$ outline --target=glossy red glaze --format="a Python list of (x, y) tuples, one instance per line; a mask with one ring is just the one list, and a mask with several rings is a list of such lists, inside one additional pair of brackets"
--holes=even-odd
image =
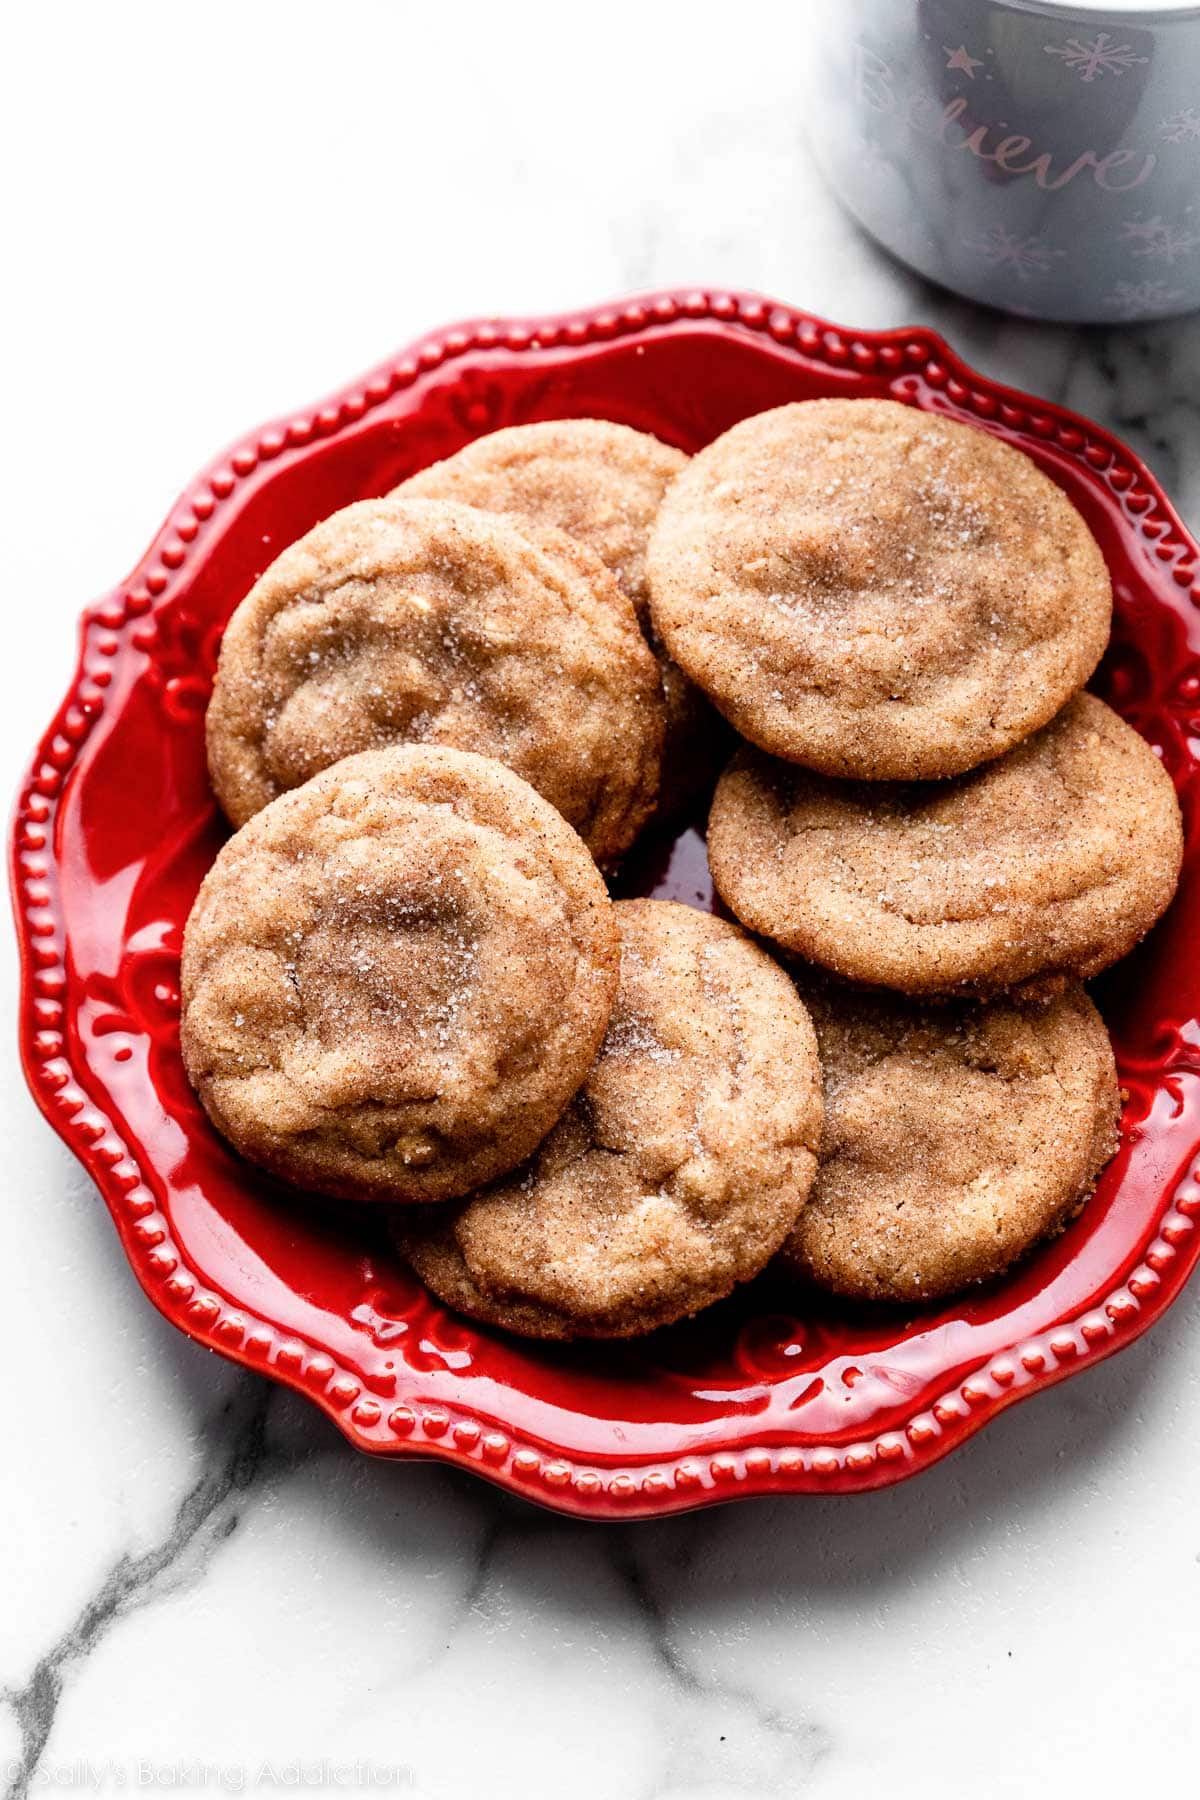
[[(1193, 953), (1200, 861), (1194, 795), (1200, 725), (1200, 554), (1151, 476), (1128, 450), (1086, 421), (983, 379), (929, 332), (849, 333), (752, 296), (673, 293), (547, 321), (477, 321), (430, 337), (321, 406), (250, 435), (193, 482), (132, 578), (84, 615), (79, 670), (21, 789), (12, 842), (12, 878), (22, 958), (21, 1051), (35, 1099), (100, 1185), (138, 1278), (161, 1311), (195, 1340), (309, 1393), (364, 1451), (446, 1458), (554, 1508), (596, 1517), (656, 1514), (741, 1495), (874, 1488), (929, 1466), (1003, 1407), (1131, 1340), (1167, 1306), (1196, 1261), (1200, 1212), (1200, 971)], [(786, 400), (831, 394), (885, 395), (979, 425), (1025, 448), (1085, 512), (1109, 559), (1117, 598), (1116, 630), (1100, 687), (1161, 752), (1184, 800), (1189, 840), (1183, 887), (1169, 918), (1100, 992), (1127, 1092), (1120, 1153), (1077, 1222), (998, 1283), (942, 1305), (902, 1313), (812, 1301), (763, 1281), (690, 1324), (626, 1347), (541, 1348), (480, 1329), (444, 1311), (394, 1260), (379, 1212), (295, 1196), (238, 1160), (210, 1128), (183, 1075), (178, 1046), (178, 967), (183, 919), (224, 834), (207, 787), (202, 725), (218, 643), (227, 616), (276, 552), (338, 506), (377, 493), (480, 433), (514, 422), (591, 413), (629, 423), (693, 451), (740, 418)], [(711, 904), (702, 840), (693, 832), (638, 851), (621, 888)]]

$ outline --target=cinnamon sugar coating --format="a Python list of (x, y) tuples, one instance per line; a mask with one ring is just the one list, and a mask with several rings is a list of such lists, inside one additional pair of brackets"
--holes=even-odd
[(657, 791), (664, 718), (657, 664), (640, 633), (631, 604), (596, 557), (563, 532), (445, 502), (413, 499), (358, 502), (335, 514), (281, 554), (238, 607), (225, 632), (208, 720), (209, 766), (217, 797), (234, 824), (241, 824), (269, 801), (351, 753), (401, 742), (443, 745), (496, 757), (525, 778), (577, 828), (599, 861), (614, 860), (629, 846), (652, 809)]
[(987, 433), (886, 400), (819, 400), (792, 404), (745, 419), (692, 459), (668, 490), (653, 527), (647, 561), (654, 625), (667, 651), (748, 739), (775, 755), (836, 776), (902, 780), (953, 775), (995, 757), (1049, 720), (1091, 674), (1108, 640), (1112, 590), (1103, 557), (1084, 521), (1066, 497), (1027, 457)]
[(1116, 1147), (1119, 1104), (1114, 1058), (1103, 1022), (1081, 987), (1072, 984), (1047, 1007), (1026, 1012), (1002, 1000), (985, 1006), (923, 1007), (898, 997), (801, 982), (816, 1027), (824, 1078), (825, 1120), (818, 1173), (808, 1202), (778, 1261), (837, 1293), (861, 1299), (909, 1302), (938, 1297), (999, 1274), (1036, 1241), (1060, 1229), (1079, 1210)]
[(1182, 824), (1173, 784), (1148, 744), (1104, 703), (1087, 693), (1076, 696), (1051, 723), (999, 760), (944, 783), (843, 785), (744, 747), (721, 778), (710, 817), (708, 845), (713, 878), (723, 899), (747, 927), (850, 979), (925, 996), (962, 991), (986, 994), (1027, 981), (1091, 976), (1126, 954), (1164, 911), (1175, 890), (1182, 859)]
[(617, 983), (619, 943), (614, 913), (597, 869), (578, 836), (528, 784), (494, 761), (447, 748), (412, 747), (360, 753), (270, 803), (227, 842), (201, 887), (184, 933), (182, 1049), (188, 1074), (215, 1125), (245, 1156), (300, 1185), (351, 1199), (433, 1201), (459, 1195), (517, 1165), (555, 1123), (585, 1077), (605, 1030)]
[(643, 627), (647, 623), (649, 603), (645, 572), (646, 539), (668, 485), (687, 464), (687, 456), (649, 434), (605, 420), (583, 418), (538, 422), (504, 428), (475, 440), (450, 457), (419, 472), (392, 491), (394, 496), (456, 501), (496, 513), (510, 513), (561, 529), (582, 542), (605, 564), (633, 604)]
[[(649, 532), (669, 483), (688, 464), (686, 455), (646, 433), (608, 421), (584, 418), (532, 423), (504, 428), (477, 439), (450, 457), (420, 472), (393, 490), (395, 496), (452, 500), (561, 529), (579, 540), (604, 562), (632, 603), (653, 649), (659, 651), (651, 630), (645, 560)], [(674, 663), (660, 653), (666, 716), (661, 789), (655, 816), (659, 822), (686, 817), (716, 778), (729, 733), (705, 697)]]
[(633, 1336), (690, 1315), (760, 1271), (794, 1224), (811, 1184), (822, 1115), (813, 1028), (790, 980), (737, 927), (678, 904), (636, 900), (616, 904), (621, 937), (621, 983), (603, 1046), (586, 1081), (562, 1119), (521, 1172), (433, 1216), (397, 1215), (397, 1241), (419, 1275), (447, 1305), (523, 1335), (548, 1338)]

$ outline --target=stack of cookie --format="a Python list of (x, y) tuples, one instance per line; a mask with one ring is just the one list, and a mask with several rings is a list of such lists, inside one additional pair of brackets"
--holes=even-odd
[[(1174, 791), (1147, 745), (1081, 688), (1106, 643), (1111, 601), (1101, 553), (1065, 498), (1018, 453), (981, 434), (886, 403), (815, 402), (752, 418), (693, 459), (623, 426), (575, 420), (495, 432), (382, 499), (346, 507), (282, 554), (237, 609), (226, 631), (207, 725), (212, 784), (236, 831), (201, 888), (184, 937), (182, 1046), (189, 1074), (215, 1125), (245, 1154), (289, 1181), (339, 1197), (396, 1202), (396, 1241), (430, 1288), (460, 1311), (529, 1336), (631, 1336), (696, 1312), (776, 1260), (842, 1292), (911, 1301), (987, 1277), (1072, 1214), (1115, 1145), (1116, 1083), (1107, 1034), (1077, 981), (1129, 949), (1170, 899), (1182, 850)], [(747, 740), (719, 781), (709, 829), (714, 880), (741, 923), (784, 953), (782, 965), (738, 925), (665, 902), (610, 900), (603, 878), (639, 836), (705, 801), (732, 745), (728, 722)]]
[(799, 982), (816, 1020), (825, 1078), (826, 1119), (820, 1175), (783, 1258), (820, 1283), (852, 1297), (904, 1301), (944, 1294), (994, 1274), (1077, 1211), (1116, 1146), (1117, 1093), (1113, 1056), (1099, 1015), (1079, 984), (1128, 952), (1168, 905), (1179, 875), (1183, 836), (1174, 788), (1149, 746), (1101, 701), (1080, 691), (1108, 644), (1112, 592), (1101, 550), (1066, 496), (1023, 455), (991, 435), (893, 403), (833, 400), (786, 406), (739, 424), (695, 458), (664, 499), (649, 552), (654, 622), (670, 652), (748, 740), (719, 780), (707, 842), (714, 884), (738, 919), (808, 967)]
[(815, 1032), (792, 981), (738, 926), (677, 905), (610, 899), (603, 878), (644, 829), (706, 805), (731, 736), (700, 693), (662, 653), (650, 630), (644, 558), (651, 523), (684, 455), (628, 427), (582, 420), (499, 431), (382, 499), (348, 506), (280, 555), (237, 609), (225, 633), (207, 730), (212, 784), (236, 831), (203, 885), (185, 933), (183, 1051), (190, 1076), (214, 1123), (242, 1153), (291, 1182), (335, 1196), (397, 1202), (396, 1235), (414, 1267), (450, 1305), (515, 1331), (542, 1337), (634, 1335), (694, 1312), (760, 1271), (784, 1243), (812, 1186), (822, 1119)]

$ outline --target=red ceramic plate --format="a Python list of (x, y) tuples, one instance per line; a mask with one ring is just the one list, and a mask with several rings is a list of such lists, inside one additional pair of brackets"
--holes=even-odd
[[(34, 1097), (100, 1186), (138, 1279), (158, 1307), (191, 1338), (310, 1394), (355, 1445), (374, 1454), (442, 1457), (558, 1509), (591, 1516), (643, 1516), (756, 1493), (865, 1490), (927, 1468), (1005, 1406), (1128, 1343), (1167, 1307), (1196, 1261), (1200, 1212), (1200, 971), (1192, 950), (1200, 899), (1200, 855), (1192, 797), (1200, 745), (1200, 553), (1152, 478), (1127, 449), (1088, 422), (981, 378), (927, 331), (852, 333), (751, 296), (678, 292), (552, 320), (474, 322), (434, 335), (320, 406), (251, 434), (192, 483), (131, 579), (84, 614), (78, 671), (22, 786), (12, 840), (12, 874), (23, 970), (19, 1037)], [(224, 835), (206, 780), (202, 721), (223, 624), (265, 564), (315, 522), (503, 424), (575, 415), (608, 416), (694, 451), (740, 418), (785, 401), (833, 394), (890, 397), (980, 426), (1022, 447), (1070, 494), (1097, 534), (1114, 576), (1117, 626), (1099, 686), (1162, 754), (1184, 798), (1189, 840), (1182, 889), (1167, 920), (1097, 995), (1115, 1038), (1126, 1099), (1120, 1152), (1077, 1222), (998, 1283), (935, 1308), (867, 1311), (812, 1301), (763, 1281), (693, 1322), (625, 1347), (537, 1347), (470, 1325), (437, 1305), (391, 1255), (379, 1213), (295, 1196), (236, 1158), (210, 1128), (183, 1075), (178, 1046), (178, 970), (183, 920)], [(708, 906), (711, 896), (702, 840), (692, 831), (642, 850), (621, 886)]]

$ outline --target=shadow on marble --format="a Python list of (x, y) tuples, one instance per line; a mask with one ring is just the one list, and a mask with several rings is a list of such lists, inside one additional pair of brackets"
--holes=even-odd
[[(1123, 439), (1155, 473), (1193, 531), (1200, 527), (1200, 313), (1151, 324), (1083, 327), (1041, 322), (987, 309), (962, 299), (896, 264), (891, 265), (900, 288), (891, 325), (922, 325), (939, 332), (965, 361), (993, 378), (1076, 411)], [(862, 228), (847, 218), (845, 226), (875, 265), (892, 263)], [(843, 307), (834, 321), (849, 328), (867, 323), (847, 315)], [(798, 305), (817, 304), (801, 295), (782, 295)]]
[[(425, 1515), (432, 1497), (470, 1517), (483, 1512), (490, 1537), (557, 1538), (564, 1566), (572, 1561), (571, 1540), (599, 1534), (654, 1589), (708, 1584), (715, 1569), (749, 1601), (759, 1592), (876, 1587), (920, 1580), (923, 1567), (956, 1554), (977, 1533), (1018, 1530), (1023, 1518), (1069, 1503), (1080, 1490), (1094, 1490), (1110, 1463), (1136, 1463), (1141, 1437), (1171, 1428), (1161, 1414), (1169, 1399), (1168, 1365), (1187, 1356), (1200, 1322), (1200, 1289), (1194, 1283), (1152, 1333), (1094, 1370), (1082, 1371), (1052, 1391), (1019, 1404), (934, 1468), (892, 1489), (858, 1496), (807, 1496), (735, 1503), (661, 1521), (596, 1524), (568, 1520), (492, 1488), (468, 1474), (432, 1464), (378, 1462), (350, 1450), (330, 1423), (300, 1397), (279, 1392), (271, 1401), (268, 1437), (278, 1461), (293, 1468), (319, 1458), (331, 1508), (348, 1536), (375, 1535), (379, 1555), (386, 1558), (408, 1515)], [(510, 1579), (520, 1582), (519, 1558)]]
[[(658, 1588), (703, 1588), (719, 1577), (746, 1601), (763, 1592), (857, 1590), (920, 1580), (923, 1570), (963, 1550), (980, 1530), (1005, 1532), (1112, 1479), (1133, 1480), (1144, 1446), (1171, 1427), (1172, 1375), (1200, 1336), (1200, 1283), (1194, 1282), (1152, 1331), (1120, 1354), (1011, 1409), (936, 1467), (907, 1482), (873, 1494), (737, 1502), (663, 1521), (596, 1524), (569, 1521), (440, 1464), (375, 1460), (353, 1451), (311, 1403), (191, 1343), (153, 1309), (130, 1272), (99, 1195), (75, 1161), (46, 1134), (44, 1174), (60, 1194), (72, 1258), (86, 1265), (96, 1302), (111, 1315), (113, 1332), (127, 1333), (135, 1380), (137, 1364), (153, 1363), (158, 1378), (152, 1404), (176, 1408), (175, 1422), (195, 1443), (201, 1466), (213, 1469), (235, 1454), (239, 1434), (261, 1435), (263, 1478), (287, 1506), (286, 1489), (295, 1473), (316, 1463), (330, 1537), (374, 1541), (380, 1558), (390, 1555), (396, 1533), (411, 1531), (430, 1508), (444, 1507), (489, 1539), (552, 1540), (555, 1563), (572, 1564), (574, 1542), (589, 1533), (604, 1538), (637, 1579)], [(247, 1481), (241, 1504), (254, 1506), (257, 1478)]]
[(1120, 1354), (1011, 1409), (932, 1470), (888, 1490), (858, 1496), (804, 1496), (730, 1504), (666, 1520), (608, 1525), (572, 1522), (502, 1492), (470, 1475), (434, 1464), (374, 1460), (352, 1450), (313, 1405), (195, 1345), (157, 1314), (136, 1285), (97, 1192), (65, 1151), (61, 1153), (63, 1183), (81, 1258), (86, 1259), (113, 1310), (115, 1329), (131, 1329), (142, 1355), (152, 1357), (203, 1456), (220, 1457), (231, 1423), (261, 1394), (277, 1478), (314, 1458), (321, 1459), (331, 1505), (348, 1533), (376, 1532), (381, 1556), (409, 1495), (423, 1509), (433, 1488), (451, 1505), (484, 1510), (497, 1532), (628, 1534), (637, 1558), (668, 1568), (689, 1560), (696, 1543), (720, 1537), (728, 1554), (745, 1551), (752, 1586), (755, 1542), (769, 1540), (773, 1548), (769, 1582), (823, 1586), (912, 1579), (923, 1565), (978, 1529), (981, 1518), (993, 1529), (1098, 1478), (1108, 1460), (1136, 1457), (1139, 1437), (1170, 1426), (1156, 1416), (1168, 1400), (1170, 1364), (1187, 1356), (1200, 1330), (1200, 1283), (1194, 1282), (1153, 1330)]

